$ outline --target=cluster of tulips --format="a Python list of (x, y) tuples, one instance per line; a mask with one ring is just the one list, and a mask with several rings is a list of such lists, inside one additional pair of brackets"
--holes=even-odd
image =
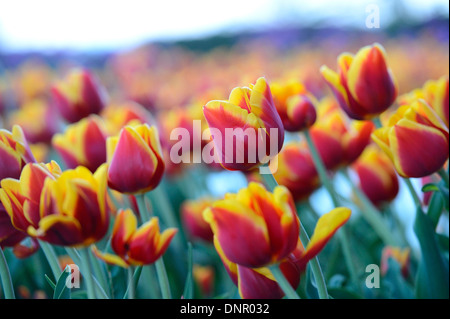
[[(299, 78), (287, 71), (271, 80), (264, 74), (254, 76), (245, 71), (248, 62), (231, 66), (224, 57), (222, 70), (208, 78), (208, 65), (218, 63), (205, 57), (201, 69), (192, 56), (176, 53), (168, 58), (185, 61), (176, 78), (178, 91), (163, 85), (172, 70), (158, 69), (156, 63), (146, 51), (117, 57), (103, 72), (69, 67), (64, 77), (55, 77), (43, 66), (23, 70), (21, 108), (11, 108), (4, 101), (0, 109), (6, 129), (0, 129), (0, 257), (1, 293), (4, 298), (50, 296), (66, 298), (249, 298), (253, 299), (308, 298), (448, 298), (448, 229), (439, 224), (448, 217), (449, 77), (444, 74), (400, 95), (397, 77), (388, 63), (388, 54), (381, 44), (375, 43), (337, 56), (337, 72), (324, 64), (313, 71), (319, 78)], [(401, 217), (405, 212), (394, 212), (391, 203), (404, 185), (415, 207), (414, 232), (420, 246), (415, 248), (405, 234)], [(246, 186), (218, 198), (210, 189), (208, 176), (238, 170), (248, 182)], [(365, 269), (368, 264), (380, 264), (383, 279), (378, 291), (369, 288)], [(35, 274), (44, 287), (36, 287), (12, 276), (21, 269), (39, 268), (46, 273)], [(60, 283), (68, 278), (66, 265), (78, 265), (82, 280), (81, 288), (66, 288)], [(331, 209), (311, 199), (320, 188), (331, 201)], [(351, 188), (350, 199), (343, 195), (336, 180), (341, 176)], [(180, 127), (189, 133), (189, 139), (180, 141), (173, 138), (171, 131)], [(206, 149), (217, 160), (210, 163), (195, 162)], [(174, 147), (184, 152), (182, 161), (174, 162), (172, 156)], [(220, 140), (235, 129), (231, 146)], [(232, 187), (234, 175), (226, 175), (222, 182)], [(259, 70), (265, 59), (260, 56), (253, 59)], [(278, 70), (284, 67), (281, 60), (270, 65)], [(195, 120), (200, 124), (203, 139), (194, 128)], [(267, 148), (274, 140), (277, 146), (274, 153)], [(261, 139), (252, 144), (249, 132)], [(225, 52), (216, 52), (215, 58), (225, 56)], [(423, 187), (417, 190), (417, 178)]]

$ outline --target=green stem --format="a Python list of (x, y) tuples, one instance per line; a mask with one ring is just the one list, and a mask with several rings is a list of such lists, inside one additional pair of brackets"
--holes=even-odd
[(372, 121), (377, 129), (382, 127), (382, 124), (379, 116), (375, 117), (372, 120)]
[[(317, 257), (310, 261), (312, 262), (310, 264), (317, 286), (320, 299), (328, 299), (328, 295), (324, 277)], [(272, 174), (261, 174), (262, 177), (271, 191), (273, 191), (279, 185), (275, 179)], [(300, 219), (299, 220), (301, 229), (300, 230), (300, 239), (305, 247), (309, 242), (309, 238), (307, 233)], [(288, 295), (287, 290), (286, 292), (282, 286), (282, 288), (285, 293), (287, 297)], [(278, 269), (278, 266), (273, 268)], [(292, 289), (290, 285), (288, 286)]]
[[(323, 273), (317, 256), (310, 260), (310, 266), (314, 276), (317, 287), (318, 293), (320, 299), (328, 299), (328, 293)], [(301, 228), (300, 235), (300, 240), (305, 248), (308, 244), (310, 240), (308, 235), (305, 229), (301, 223), (300, 224)]]
[(417, 206), (415, 207), (421, 207), (422, 205), (421, 201), (414, 188), (412, 184), (410, 179), (408, 178), (403, 178), (404, 181), (411, 195), (415, 205)]
[(55, 280), (59, 280), (58, 279), (62, 272), (62, 270), (59, 263), (57, 255), (52, 246), (48, 243), (43, 241), (39, 241), (40, 246), (49, 264)]
[(360, 211), (365, 219), (375, 231), (378, 235), (383, 241), (385, 245), (396, 246), (396, 240), (395, 240), (381, 216), (382, 214), (373, 204), (366, 195), (362, 192), (360, 188), (355, 185), (352, 181), (347, 171), (343, 171), (343, 175), (345, 176), (347, 180), (350, 184), (352, 189), (362, 203), (363, 207)]
[(289, 282), (287, 280), (284, 275), (280, 269), (278, 264), (276, 264), (269, 267), (269, 268), (273, 276), (274, 276), (280, 287), (285, 294), (288, 299), (300, 299), (300, 298)]
[(89, 248), (83, 248), (78, 250), (80, 255), (81, 269), (82, 272), (86, 281), (87, 290), (87, 294), (89, 299), (94, 299), (96, 298), (95, 293), (95, 289), (94, 282), (91, 269), (92, 269), (89, 254)]
[[(328, 176), (326, 168), (312, 139), (309, 131), (307, 129), (303, 132), (313, 159), (313, 160), (321, 182), (328, 192), (331, 198), (334, 207), (336, 208), (340, 206), (340, 204), (337, 195), (334, 190), (331, 180)], [(359, 286), (358, 282), (358, 278), (356, 274), (356, 270), (354, 264), (352, 260), (352, 255), (345, 228), (342, 228), (337, 234), (337, 236), (340, 241), (346, 265), (353, 283), (357, 287)]]
[(4, 255), (3, 250), (4, 249), (0, 248), (0, 275), (3, 289), (5, 296), (6, 299), (15, 299), (15, 297), (13, 285), (12, 280), (8, 266), (6, 259)]
[(128, 290), (127, 288), (128, 295), (128, 299), (135, 299), (135, 286), (133, 278), (134, 276), (133, 277), (134, 272), (133, 271), (133, 267), (129, 266), (127, 271), (128, 273)]
[(449, 187), (449, 176), (447, 172), (446, 172), (444, 168), (442, 168), (437, 171), (437, 172), (442, 179), (443, 180), (444, 180), (446, 186)]
[(108, 282), (107, 276), (98, 259), (94, 256), (93, 256), (91, 251), (90, 250), (89, 254), (91, 262), (93, 266), (93, 268), (94, 276), (99, 279), (98, 280), (100, 286), (103, 290), (105, 294), (109, 299), (109, 297), (106, 293), (107, 288), (109, 287)]
[(133, 275), (133, 271), (132, 267), (128, 267), (128, 285), (127, 290), (124, 295), (123, 299), (136, 299), (135, 290), (137, 286), (143, 269), (143, 266), (137, 266), (135, 270)]
[[(66, 249), (65, 249), (67, 253), (76, 265), (81, 265), (82, 263), (80, 255), (76, 249), (70, 247), (66, 247)], [(103, 299), (109, 299), (109, 298), (105, 291), (96, 278), (91, 275), (94, 281), (95, 285), (95, 291), (96, 295)], [(83, 276), (88, 276), (86, 275), (88, 274), (84, 273), (84, 269), (80, 270)], [(113, 296), (112, 292), (110, 296)]]
[(337, 195), (334, 190), (331, 180), (328, 175), (324, 164), (312, 139), (309, 131), (307, 129), (304, 134), (306, 140), (318, 174), (322, 184), (327, 190), (332, 200), (334, 207), (339, 207), (339, 201)]
[(162, 255), (155, 263), (156, 270), (158, 279), (160, 285), (162, 298), (165, 299), (171, 299), (171, 295), (169, 282), (166, 270), (163, 259)]

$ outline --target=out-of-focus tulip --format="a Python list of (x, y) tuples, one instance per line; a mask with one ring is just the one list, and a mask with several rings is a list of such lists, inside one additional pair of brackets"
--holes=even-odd
[(204, 211), (204, 219), (210, 224), (214, 234), (228, 260), (234, 263), (253, 268), (265, 266), (282, 260), (288, 256), (296, 247), (299, 234), (299, 223), (293, 199), (287, 188), (280, 186), (276, 187), (273, 193), (266, 190), (260, 183), (250, 183), (248, 187), (240, 190), (237, 194), (227, 194), (224, 199), (216, 202)]
[(376, 145), (372, 144), (367, 147), (359, 158), (355, 162), (352, 167), (356, 172), (359, 178), (359, 184), (362, 190), (375, 206), (379, 206), (385, 202), (389, 202), (395, 198), (399, 191), (399, 184), (397, 175), (394, 167), (388, 156)]
[(106, 162), (106, 136), (104, 121), (96, 115), (91, 115), (76, 123), (69, 125), (64, 133), (60, 133), (55, 135), (52, 140), (52, 144), (54, 148), (61, 157), (68, 168), (72, 169), (81, 165), (86, 167), (93, 173), (102, 164)]
[(135, 123), (146, 123), (150, 125), (152, 124), (154, 120), (150, 112), (138, 103), (131, 101), (127, 101), (122, 103), (116, 104), (107, 105), (101, 112), (101, 116), (104, 120), (106, 126), (106, 130), (109, 135), (114, 135), (118, 134), (123, 127), (130, 124)]
[(144, 124), (133, 126), (127, 126), (122, 129), (117, 137), (108, 137), (107, 142), (108, 174), (108, 183), (109, 187), (122, 193), (133, 194), (144, 193), (157, 187), (164, 173), (165, 165), (161, 153), (161, 149), (158, 131), (155, 127)]
[[(339, 228), (347, 222), (351, 215), (351, 211), (348, 208), (340, 207), (334, 209), (321, 217), (318, 221), (310, 241), (305, 249), (300, 240), (298, 238), (296, 248), (280, 262), (280, 269), (293, 288), (296, 289), (300, 281), (301, 275), (305, 272), (307, 264), (310, 260), (316, 257), (325, 246)], [(270, 271), (268, 267), (256, 268), (251, 268), (236, 264), (228, 260), (221, 247), (219, 241), (215, 239), (215, 246), (227, 271), (234, 283), (238, 286), (241, 297), (247, 299), (278, 299), (283, 298), (284, 294)]]
[(166, 229), (164, 232), (160, 233), (157, 216), (152, 218), (138, 228), (137, 225), (137, 218), (130, 209), (122, 210), (117, 214), (112, 233), (111, 247), (115, 254), (105, 253), (100, 252), (95, 246), (92, 251), (100, 258), (108, 263), (117, 265), (123, 267), (152, 264), (164, 254), (177, 230), (173, 228)]
[(347, 53), (342, 53), (338, 58), (338, 72), (333, 71), (326, 66), (322, 66), (320, 70), (324, 78), (329, 85), (340, 105), (349, 117), (358, 120), (369, 119), (380, 114), (390, 107), (394, 102), (397, 96), (397, 87), (396, 82), (390, 69), (387, 64), (385, 49), (380, 44), (376, 43), (362, 48), (354, 55)]
[(381, 272), (383, 276), (388, 272), (389, 266), (388, 262), (391, 257), (394, 260), (399, 264), (403, 277), (406, 278), (409, 276), (410, 266), (410, 249), (408, 248), (403, 249), (396, 247), (387, 246), (383, 249), (382, 253), (381, 262)]
[(28, 143), (20, 126), (14, 125), (11, 131), (0, 129), (0, 180), (10, 177), (11, 178), (19, 178), (19, 177), (24, 166), (28, 163), (35, 162), (35, 159), (29, 148)]
[(60, 119), (54, 111), (47, 100), (43, 99), (35, 99), (27, 102), (18, 109), (10, 114), (9, 118), (9, 122), (21, 127), (27, 140), (31, 143), (50, 143), (52, 136), (60, 130)]
[(106, 166), (101, 166), (94, 175), (86, 168), (81, 166), (75, 169), (62, 172), (56, 162), (49, 164), (28, 164), (24, 169), (19, 180), (15, 179), (4, 179), (1, 183), (0, 198), (13, 223), (16, 228), (26, 231), (29, 235), (56, 245), (69, 246), (87, 246), (103, 238), (109, 227), (109, 213), (106, 207)]
[(295, 201), (300, 201), (309, 197), (320, 185), (320, 180), (310, 153), (306, 145), (297, 143), (289, 143), (280, 151), (278, 158), (278, 169), (274, 175), (275, 178), (279, 184), (288, 188), (292, 195)]
[(410, 92), (399, 97), (398, 101), (400, 105), (407, 104), (411, 104), (414, 100), (419, 99), (423, 99), (431, 106), (447, 127), (449, 127), (449, 79), (448, 74), (447, 76), (443, 76), (437, 80), (430, 80), (425, 83), (422, 88), (416, 89)]
[(261, 77), (251, 87), (237, 87), (232, 90), (228, 100), (216, 100), (210, 101), (204, 106), (203, 111), (211, 131), (217, 153), (223, 167), (229, 170), (249, 170), (258, 166), (277, 154), (281, 150), (284, 140), (284, 128), (274, 104), (270, 88), (265, 78)]
[(91, 114), (98, 114), (104, 108), (105, 102), (105, 94), (102, 87), (97, 82), (93, 75), (88, 70), (74, 69), (67, 75), (66, 79), (55, 84), (51, 90), (54, 102), (54, 104), (64, 119), (70, 123), (74, 123)]
[(200, 239), (205, 241), (212, 242), (213, 234), (210, 225), (204, 220), (203, 215), (203, 211), (208, 207), (212, 205), (215, 199), (209, 198), (201, 198), (203, 199), (191, 200), (187, 200), (182, 203), (181, 210), (181, 218), (184, 225), (188, 233), (192, 238), (196, 239)]
[(209, 296), (212, 294), (214, 287), (214, 282), (215, 272), (213, 267), (209, 266), (203, 266), (196, 264), (194, 264), (193, 269), (193, 276), (194, 280), (197, 284), (202, 292), (203, 296)]
[(310, 129), (310, 135), (326, 168), (330, 170), (335, 170), (342, 166), (348, 165), (354, 162), (361, 154), (370, 141), (371, 134), (376, 126), (370, 121), (363, 121), (349, 120), (334, 103), (326, 99), (320, 102), (318, 110), (319, 112), (319, 120)]
[(449, 134), (448, 129), (439, 117), (429, 105), (423, 100), (417, 100), (408, 105), (402, 105), (389, 119), (385, 126), (373, 132), (372, 138), (390, 158), (394, 165), (398, 174), (404, 177), (423, 177), (432, 174), (441, 168), (447, 160), (449, 155)]
[(282, 121), (285, 130), (292, 132), (300, 131), (308, 128), (313, 125), (316, 119), (316, 112), (314, 102), (315, 98), (306, 90), (302, 84), (296, 81), (289, 81), (285, 83), (278, 83), (276, 82), (271, 84), (271, 90), (275, 106)]

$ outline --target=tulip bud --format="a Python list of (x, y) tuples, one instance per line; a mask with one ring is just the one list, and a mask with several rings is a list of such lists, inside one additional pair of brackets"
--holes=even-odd
[(108, 137), (107, 142), (108, 174), (108, 184), (110, 188), (125, 194), (135, 194), (144, 193), (157, 187), (163, 176), (165, 165), (161, 153), (161, 149), (158, 131), (154, 126), (149, 127), (147, 124), (132, 126), (125, 126), (116, 137)]
[(59, 111), (63, 118), (70, 123), (74, 123), (91, 114), (98, 114), (104, 107), (105, 94), (102, 87), (101, 88), (91, 73), (85, 70), (79, 70), (77, 69), (70, 72), (65, 80), (59, 82), (53, 86), (51, 90), (55, 106)]
[(320, 70), (322, 75), (332, 90), (341, 107), (347, 114), (350, 117), (357, 120), (369, 119), (380, 114), (390, 107), (394, 102), (397, 96), (397, 85), (390, 69), (387, 64), (385, 50), (379, 43), (361, 48), (355, 55), (347, 53), (341, 54), (338, 58), (338, 63), (339, 71), (336, 73), (324, 65)]

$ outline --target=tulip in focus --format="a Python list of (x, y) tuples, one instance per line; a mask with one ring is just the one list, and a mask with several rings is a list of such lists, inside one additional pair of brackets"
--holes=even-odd
[(295, 206), (293, 199), (287, 188), (282, 186), (276, 187), (273, 193), (269, 192), (260, 184), (252, 182), (247, 188), (242, 189), (236, 194), (227, 194), (223, 200), (217, 201), (203, 212), (204, 218), (210, 225), (213, 231), (215, 240), (217, 240), (225, 256), (230, 262), (253, 268), (266, 266), (280, 261), (287, 257), (296, 247), (300, 228)]
[(19, 180), (9, 178), (1, 181), (0, 198), (15, 227), (26, 232), (31, 236), (55, 245), (68, 246), (87, 246), (103, 238), (109, 227), (109, 214), (106, 204), (106, 167), (102, 166), (93, 175), (87, 168), (80, 166), (75, 169), (62, 172), (56, 163), (45, 164), (28, 164), (24, 169)]
[(357, 173), (360, 183), (360, 187), (365, 194), (375, 206), (379, 206), (384, 203), (392, 201), (397, 195), (399, 191), (399, 181), (394, 167), (388, 156), (376, 145), (372, 144), (367, 147), (359, 158), (355, 162), (352, 167)]
[(341, 107), (351, 119), (361, 120), (373, 118), (388, 109), (394, 102), (397, 96), (398, 87), (392, 73), (388, 65), (385, 50), (380, 44), (376, 43), (362, 48), (354, 55), (347, 53), (342, 53), (338, 58), (338, 73), (325, 66), (321, 67), (320, 72), (332, 90)]
[(119, 192), (127, 194), (138, 194), (147, 192), (157, 187), (163, 176), (165, 165), (161, 153), (161, 149), (158, 131), (156, 127), (145, 124), (131, 126), (125, 126), (120, 132), (118, 136), (107, 138), (107, 145), (108, 173), (108, 183), (109, 187)]
[(137, 227), (137, 218), (130, 209), (118, 211), (112, 232), (111, 247), (115, 254), (105, 253), (100, 252), (94, 245), (93, 251), (97, 257), (108, 263), (120, 266), (126, 268), (131, 265), (136, 266), (152, 264), (164, 254), (178, 229), (170, 228), (161, 233), (159, 229), (158, 218), (154, 217), (139, 227)]
[(404, 177), (424, 177), (432, 174), (441, 169), (447, 160), (449, 155), (449, 134), (448, 129), (439, 117), (429, 105), (423, 100), (417, 100), (408, 105), (402, 105), (389, 119), (386, 125), (373, 132), (372, 138), (389, 157), (394, 164), (398, 174)]
[(60, 155), (67, 167), (71, 169), (81, 165), (87, 167), (91, 172), (95, 172), (100, 165), (106, 162), (106, 135), (104, 122), (101, 118), (95, 115), (91, 115), (76, 123), (69, 125), (64, 133), (53, 135), (52, 144), (57, 153)]
[(229, 170), (249, 170), (258, 166), (274, 157), (281, 150), (284, 139), (284, 128), (274, 104), (270, 88), (265, 78), (260, 77), (255, 84), (248, 87), (237, 87), (232, 90), (228, 100), (216, 100), (210, 101), (202, 108), (210, 129), (218, 156), (223, 167)]
[[(295, 290), (299, 284), (301, 276), (305, 273), (307, 264), (312, 259), (316, 257), (325, 246), (339, 228), (347, 222), (351, 215), (351, 211), (347, 208), (339, 207), (323, 215), (318, 221), (310, 241), (305, 249), (300, 240), (298, 238), (296, 248), (280, 262), (280, 268), (284, 276)], [(248, 299), (278, 299), (283, 298), (284, 294), (268, 267), (256, 268), (246, 267), (232, 262), (226, 257), (219, 241), (215, 238), (215, 246), (229, 275), (232, 280), (238, 287), (241, 298)]]
[(105, 94), (102, 87), (97, 82), (93, 75), (89, 71), (85, 70), (75, 69), (70, 72), (65, 79), (55, 84), (51, 90), (55, 106), (59, 111), (63, 118), (70, 123), (74, 123), (91, 114), (99, 114), (104, 107), (105, 103)]

